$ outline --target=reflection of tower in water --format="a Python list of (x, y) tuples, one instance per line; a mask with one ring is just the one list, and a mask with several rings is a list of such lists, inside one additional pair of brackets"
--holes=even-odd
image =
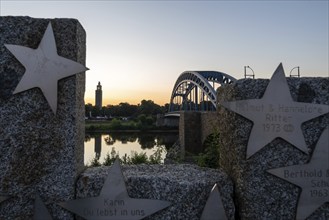
[(95, 148), (94, 146), (95, 155), (96, 159), (99, 159), (101, 155), (101, 150), (102, 146), (100, 145), (102, 145), (101, 140), (102, 142), (101, 137), (101, 135), (99, 134), (100, 135), (96, 135), (95, 138)]

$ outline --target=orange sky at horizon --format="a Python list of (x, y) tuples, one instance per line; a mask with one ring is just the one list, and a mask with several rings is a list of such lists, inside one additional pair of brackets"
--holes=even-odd
[[(170, 102), (170, 98), (171, 92), (167, 94), (163, 92), (138, 92), (138, 96), (126, 94), (121, 94), (119, 97), (119, 94), (116, 98), (115, 95), (110, 96), (106, 96), (106, 92), (105, 94), (103, 90), (103, 99), (102, 104), (103, 106), (112, 105), (117, 105), (121, 103), (128, 103), (132, 105), (136, 105), (141, 103), (142, 100), (151, 100), (155, 103), (162, 106)], [(85, 104), (91, 103), (89, 104), (95, 105), (95, 93), (93, 97), (89, 94), (85, 94)]]
[[(117, 98), (119, 99), (103, 99), (103, 106), (112, 105), (117, 105), (121, 103), (128, 103), (132, 105), (136, 105), (140, 104), (143, 99), (137, 100), (133, 98), (128, 99), (128, 98), (124, 100)], [(145, 100), (150, 100), (154, 101), (154, 103), (159, 105), (162, 106), (169, 102), (169, 100), (167, 101), (159, 101), (152, 99), (145, 98)], [(95, 105), (95, 103), (94, 98), (85, 98), (85, 104), (90, 104)]]

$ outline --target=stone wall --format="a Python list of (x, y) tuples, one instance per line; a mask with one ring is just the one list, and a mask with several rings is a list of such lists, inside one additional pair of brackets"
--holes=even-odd
[[(211, 190), (216, 182), (218, 185), (220, 194), (224, 207), (227, 219), (235, 220), (235, 209), (232, 197), (233, 193), (233, 186), (230, 180), (226, 174), (220, 170), (202, 168), (194, 165), (180, 164), (175, 165), (138, 165), (122, 166), (122, 170), (125, 180), (128, 193), (131, 198), (148, 199), (154, 199), (168, 201), (172, 204), (169, 207), (144, 219), (147, 220), (161, 220), (174, 219), (199, 220)], [(109, 171), (110, 167), (88, 168), (80, 177), (77, 183), (77, 198), (95, 197), (99, 195)]]
[(216, 132), (218, 124), (218, 116), (217, 112), (201, 112), (201, 144), (202, 142), (203, 144), (207, 137), (215, 132)]
[[(253, 126), (253, 122), (219, 105), (217, 110), (219, 115), (218, 120), (220, 139), (220, 165), (231, 178), (235, 186), (235, 197), (238, 219), (295, 219), (296, 215), (296, 209), (301, 189), (297, 186), (272, 175), (266, 171), (270, 169), (298, 164), (304, 164), (308, 162), (310, 157), (286, 141), (281, 138), (276, 138), (247, 160), (246, 157), (246, 148), (251, 130)], [(287, 78), (288, 85), (294, 102), (300, 102), (329, 105), (329, 82), (328, 78)], [(269, 81), (261, 79), (258, 80), (242, 79), (233, 84), (224, 86), (219, 89), (218, 96), (218, 103), (225, 101), (230, 101), (262, 98)], [(329, 115), (325, 114), (305, 122), (301, 126), (306, 142), (310, 149), (310, 152), (313, 152), (321, 134), (329, 124)], [(329, 200), (313, 213), (308, 219), (329, 219)]]
[(33, 215), (35, 197), (38, 193), (55, 219), (71, 219), (72, 215), (54, 203), (74, 198), (75, 190), (75, 182), (77, 177), (84, 165), (84, 103), (85, 77), (84, 72), (58, 81), (58, 105), (56, 115), (52, 110), (40, 89), (35, 88), (13, 95), (14, 90), (25, 72), (25, 68), (3, 44), (19, 45), (31, 48), (37, 48), (51, 20), (57, 46), (58, 55), (85, 64), (86, 40), (86, 33), (78, 21), (74, 19), (36, 19), (28, 17), (0, 17), (0, 120), (0, 193), (11, 197), (0, 204), (0, 219), (31, 219)]

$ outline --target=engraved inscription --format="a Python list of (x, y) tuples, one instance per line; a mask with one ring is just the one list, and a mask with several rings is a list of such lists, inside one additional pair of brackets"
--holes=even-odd
[(112, 200), (108, 198), (104, 198), (102, 204), (99, 204), (99, 207), (95, 208), (85, 208), (83, 211), (83, 215), (87, 217), (121, 217), (138, 216), (142, 217), (146, 215), (146, 213), (144, 209), (135, 209), (131, 207), (130, 208), (127, 204), (125, 200)]
[(282, 104), (276, 104), (278, 105), (270, 104), (263, 104), (265, 103), (257, 104), (253, 104), (246, 102), (242, 103), (237, 104), (237, 111), (250, 112), (268, 112), (289, 113), (296, 113), (311, 114), (309, 113), (323, 114), (325, 113), (322, 108), (323, 107), (318, 106), (314, 106), (306, 104), (301, 106), (293, 106)]
[(289, 132), (293, 132), (294, 130), (294, 126), (290, 123), (292, 118), (292, 116), (289, 116), (277, 114), (273, 114), (267, 113), (265, 116), (265, 122), (263, 125), (263, 131), (266, 132), (282, 132), (280, 131)]
[(295, 113), (308, 114), (313, 113), (322, 114), (324, 113), (322, 108), (318, 106), (312, 106), (308, 105), (300, 106), (293, 106), (281, 104), (268, 104), (264, 103), (256, 105), (248, 102), (245, 102), (237, 104), (237, 111), (240, 111), (254, 113), (263, 113), (262, 128), (262, 132), (279, 133), (284, 132), (289, 133), (293, 132), (296, 128), (293, 124), (293, 117)]
[(308, 216), (324, 203), (329, 202), (329, 154), (328, 149), (329, 127), (323, 131), (323, 132), (317, 143), (309, 163), (296, 165), (268, 170), (268, 172), (300, 187), (301, 189), (300, 197), (299, 198), (296, 219), (304, 219)]
[(61, 206), (86, 219), (99, 220), (107, 220), (111, 219), (120, 220), (137, 220), (142, 219), (156, 212), (169, 206), (170, 202), (152, 199), (135, 199), (129, 197), (125, 184), (119, 161), (117, 158), (109, 172), (106, 180), (99, 196), (68, 201), (60, 204)]
[[(325, 180), (321, 179), (322, 180), (312, 179), (311, 181), (311, 185), (310, 196), (313, 197), (329, 197), (329, 169), (327, 169), (325, 173), (323, 175), (325, 175)], [(322, 172), (320, 173), (322, 176)]]
[(248, 102), (245, 102), (241, 103), (237, 103), (237, 109), (238, 111), (247, 112), (264, 112), (264, 104), (255, 105), (251, 104)]
[(322, 109), (322, 108), (315, 106), (303, 105), (305, 106), (290, 106), (280, 105), (278, 106), (278, 110), (279, 112), (292, 113), (303, 113), (308, 114), (313, 113), (322, 114), (324, 113)]
[(124, 200), (116, 200), (104, 199), (104, 206), (124, 206), (125, 204)]
[(329, 169), (316, 169), (312, 170), (300, 170), (298, 171), (284, 170), (284, 178), (287, 180), (294, 181), (290, 179), (297, 179), (302, 178), (303, 181), (309, 186), (307, 190), (306, 188), (306, 193), (311, 197), (315, 198), (316, 197), (329, 197)]

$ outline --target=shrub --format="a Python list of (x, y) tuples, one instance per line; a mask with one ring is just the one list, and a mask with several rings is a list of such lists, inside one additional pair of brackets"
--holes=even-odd
[(124, 164), (130, 165), (143, 164), (161, 164), (163, 159), (162, 154), (165, 150), (165, 149), (161, 147), (157, 147), (157, 149), (155, 149), (154, 153), (148, 157), (145, 152), (142, 152), (138, 153), (135, 151), (131, 151), (131, 156), (127, 156), (127, 154), (126, 154), (121, 158), (119, 157), (119, 153), (115, 151), (115, 147), (112, 147), (111, 152), (106, 154), (106, 155), (102, 164), (100, 163), (98, 158), (95, 157), (91, 162), (92, 163), (88, 166), (90, 167), (94, 167), (101, 166), (101, 165), (108, 166), (112, 165), (117, 158), (119, 158), (121, 163)]
[(108, 166), (112, 165), (117, 158), (119, 158), (119, 153), (116, 152), (114, 147), (112, 147), (111, 152), (106, 154), (106, 156), (102, 165), (107, 166)]
[(148, 158), (145, 152), (142, 152), (138, 153), (134, 151), (132, 153), (131, 159), (131, 163), (134, 164), (144, 164), (142, 163), (146, 164), (148, 162)]
[(101, 163), (99, 162), (99, 158), (96, 157), (92, 159), (90, 166), (92, 167), (96, 167), (101, 166)]
[(116, 130), (116, 129), (120, 129), (121, 127), (121, 121), (120, 120), (115, 118), (115, 119), (112, 120), (110, 125), (111, 129)]
[(217, 133), (213, 133), (207, 137), (204, 143), (204, 147), (205, 149), (204, 153), (201, 153), (199, 154), (197, 162), (199, 166), (213, 168), (218, 168), (219, 166), (219, 153), (220, 155), (219, 148), (219, 134)]
[(166, 152), (164, 151), (166, 150), (162, 147), (157, 147), (153, 154), (151, 155), (150, 155), (149, 159), (149, 163), (152, 164), (160, 164), (162, 160), (162, 153)]

